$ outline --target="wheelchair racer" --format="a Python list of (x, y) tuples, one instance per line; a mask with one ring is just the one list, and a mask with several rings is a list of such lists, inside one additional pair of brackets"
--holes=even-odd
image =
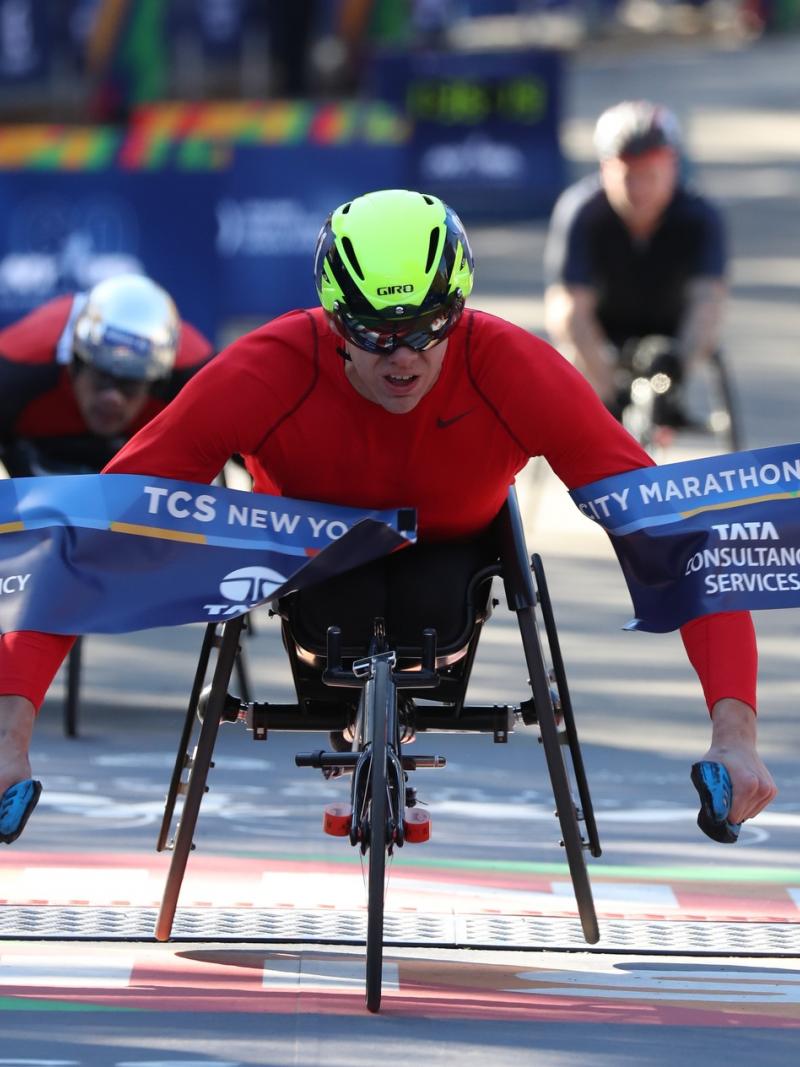
[(726, 254), (723, 221), (714, 205), (684, 184), (681, 175), (681, 136), (677, 119), (667, 108), (647, 101), (623, 101), (601, 113), (593, 133), (600, 171), (575, 183), (561, 194), (551, 216), (545, 253), (545, 327), (553, 343), (581, 369), (607, 407), (619, 418), (627, 400), (628, 375), (617, 373), (620, 360), (639, 373), (665, 372), (674, 384), (667, 393), (657, 397), (653, 417), (656, 424), (679, 427), (689, 423), (681, 401), (680, 385), (688, 367), (710, 357), (719, 347), (726, 293)]
[[(473, 284), (473, 259), (467, 236), (456, 214), (438, 198), (409, 190), (382, 190), (357, 197), (336, 209), (321, 229), (315, 256), (315, 276), (321, 307), (292, 311), (235, 341), (196, 375), (165, 410), (138, 432), (105, 470), (209, 483), (231, 455), (243, 455), (258, 491), (364, 508), (417, 507), (419, 543), (304, 592), (301, 607), (311, 626), (342, 625), (344, 644), (369, 635), (375, 614), (384, 614), (393, 640), (405, 629), (418, 637), (423, 626), (436, 626), (443, 645), (456, 626), (467, 582), (480, 562), (495, 551), (487, 531), (504, 504), (509, 484), (532, 456), (542, 455), (570, 488), (651, 464), (650, 458), (605, 409), (585, 379), (549, 344), (504, 320), (464, 306)], [(682, 627), (683, 642), (702, 683), (712, 722), (711, 743), (704, 760), (725, 765), (734, 786), (730, 821), (754, 817), (776, 794), (774, 783), (756, 750), (756, 644), (751, 619), (746, 612), (700, 617)], [(37, 710), (72, 638), (28, 632), (4, 634), (0, 648), (0, 794), (10, 798), (4, 839), (11, 841), (36, 799), (13, 799), (30, 779), (29, 745)]]
[(11, 477), (58, 473), (99, 472), (127, 439), (167, 405), (189, 378), (214, 354), (211, 344), (192, 325), (181, 321), (171, 296), (151, 279), (137, 274), (122, 274), (102, 281), (86, 292), (57, 297), (0, 331), (0, 459)]

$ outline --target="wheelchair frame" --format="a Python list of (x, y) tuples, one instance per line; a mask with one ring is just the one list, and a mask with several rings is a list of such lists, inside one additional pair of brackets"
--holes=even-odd
[[(722, 452), (735, 452), (742, 448), (741, 423), (735, 389), (723, 355), (716, 349), (704, 364), (695, 370), (706, 381), (694, 383), (703, 387), (707, 395), (708, 407), (703, 425), (692, 427), (690, 431), (712, 439)], [(669, 391), (671, 383), (663, 374), (636, 373), (630, 361), (631, 352), (620, 352), (620, 370), (629, 376), (624, 388), (620, 389), (621, 422), (646, 450), (656, 453), (660, 450), (659, 427), (653, 420), (654, 403), (659, 395)], [(677, 433), (685, 432), (678, 428)]]
[[(537, 726), (555, 799), (556, 811), (584, 937), (592, 945), (600, 937), (584, 853), (599, 857), (601, 850), (543, 563), (537, 554), (529, 560), (516, 496), (513, 487), (498, 518), (499, 562), (483, 568), (471, 580), (467, 600), (472, 621), (458, 661), (450, 665), (445, 650), (438, 649), (434, 630), (426, 630), (413, 663), (404, 651), (388, 647), (381, 620), (375, 620), (373, 638), (365, 655), (343, 660), (338, 627), (329, 626), (325, 656), (309, 667), (297, 650), (285, 611), (277, 604), (298, 699), (293, 705), (243, 701), (227, 691), (236, 662), (244, 616), (206, 627), (156, 847), (173, 851), (155, 929), (155, 938), (165, 942), (170, 936), (177, 905), (220, 723), (244, 722), (256, 740), (265, 740), (270, 730), (341, 731), (353, 724), (346, 705), (331, 696), (330, 686), (353, 691), (357, 705), (352, 750), (345, 752), (318, 751), (296, 755), (296, 765), (320, 768), (326, 775), (352, 773), (348, 834), (353, 845), (369, 856), (366, 953), (366, 1008), (373, 1013), (380, 1008), (383, 946), (383, 920), (386, 856), (404, 844), (406, 810), (414, 805), (414, 791), (406, 784), (413, 769), (444, 766), (444, 758), (401, 753), (402, 717), (417, 695), (435, 703), (415, 709), (413, 727), (420, 732), (491, 732), (498, 743), (506, 743), (516, 721)], [(466, 706), (465, 697), (482, 626), (497, 601), (489, 601), (488, 584), (497, 575), (503, 580), (508, 607), (517, 615), (531, 695), (518, 705)], [(169, 837), (178, 796), (184, 798), (172, 841)], [(543, 621), (551, 668), (546, 665), (538, 614)], [(213, 650), (217, 656), (210, 685), (204, 688)], [(398, 691), (405, 692), (404, 705), (399, 704)], [(197, 724), (200, 731), (190, 752)], [(487, 591), (480, 609), (480, 591)]]
[[(79, 736), (78, 722), (79, 714), (84, 637), (77, 636), (67, 658), (65, 669), (66, 674), (63, 710), (63, 730), (66, 737), (75, 738)], [(251, 692), (243, 648), (237, 656), (236, 663), (237, 680), (244, 701), (249, 701)], [(245, 628), (252, 633), (252, 621), (246, 616)]]

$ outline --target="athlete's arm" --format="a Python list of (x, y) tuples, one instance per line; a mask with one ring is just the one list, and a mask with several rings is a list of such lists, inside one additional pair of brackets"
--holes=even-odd
[(722, 279), (702, 277), (690, 280), (687, 286), (686, 293), (687, 302), (677, 338), (681, 354), (689, 366), (707, 360), (720, 346), (723, 320), (727, 294), (727, 285)]
[(604, 403), (610, 403), (615, 397), (614, 374), (616, 361), (610, 344), (602, 329), (596, 313), (597, 297), (595, 290), (589, 286), (557, 283), (546, 288), (544, 306), (546, 331), (554, 344), (585, 376)]
[(722, 216), (714, 204), (702, 197), (696, 197), (689, 201), (695, 214), (698, 238), (685, 295), (685, 307), (678, 333), (680, 350), (688, 365), (709, 358), (720, 346), (723, 317), (727, 293), (726, 276), (727, 258), (725, 225)]
[[(731, 779), (733, 798), (728, 818), (731, 823), (739, 823), (758, 814), (776, 796), (776, 785), (756, 749), (756, 706), (757, 648), (751, 615), (744, 611), (701, 616), (680, 628), (687, 655), (700, 680), (712, 722), (711, 744), (701, 759), (725, 766)], [(540, 392), (548, 400), (537, 409), (545, 444), (544, 453), (557, 473), (570, 488), (652, 463), (628, 433), (597, 402), (584, 381), (568, 380), (572, 369), (551, 359), (545, 359), (552, 388)], [(528, 389), (529, 398), (538, 391)]]
[(59, 368), (55, 357), (56, 347), (70, 314), (74, 298), (66, 295), (49, 301), (18, 320), (0, 330), (0, 443), (11, 440), (18, 419), (25, 409), (34, 399), (55, 386), (58, 380)]
[(559, 198), (550, 219), (544, 256), (546, 283), (544, 304), (545, 328), (553, 344), (583, 373), (605, 404), (614, 399), (614, 354), (597, 315), (598, 296), (590, 260), (589, 216), (600, 193), (597, 175), (569, 187)]

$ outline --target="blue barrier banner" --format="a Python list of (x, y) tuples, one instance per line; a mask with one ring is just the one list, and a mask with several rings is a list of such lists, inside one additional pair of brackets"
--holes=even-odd
[(217, 295), (221, 317), (260, 316), (263, 320), (296, 307), (314, 306), (317, 302), (312, 266), (317, 235), (327, 216), (340, 204), (364, 191), (366, 166), (369, 189), (407, 186), (407, 148), (404, 144), (390, 145), (358, 143), (239, 147), (228, 171), (222, 177), (215, 209), (217, 227), (216, 256), (219, 282)]
[(598, 481), (570, 493), (580, 510), (607, 530), (622, 568), (637, 616), (626, 627), (658, 633), (673, 630), (691, 619), (710, 613), (800, 606), (800, 444), (791, 444), (636, 470)]
[[(187, 173), (164, 169), (152, 173), (112, 169), (103, 171), (43, 173), (29, 170), (7, 171), (0, 176), (0, 327), (14, 321), (48, 300), (63, 293), (86, 290), (104, 278), (122, 272), (147, 273), (172, 294), (183, 317), (214, 340), (220, 316), (218, 268), (214, 250), (216, 230), (215, 209), (220, 179), (218, 173)], [(191, 212), (179, 208), (191, 202)]]
[(384, 555), (415, 540), (416, 515), (413, 509), (370, 511), (143, 476), (103, 474), (0, 480), (0, 633), (24, 629), (66, 634), (113, 633), (193, 622), (221, 621), (249, 611), (255, 605), (307, 586)]

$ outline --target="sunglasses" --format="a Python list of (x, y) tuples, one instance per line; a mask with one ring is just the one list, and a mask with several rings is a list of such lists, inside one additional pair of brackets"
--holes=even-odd
[(374, 354), (389, 355), (400, 347), (407, 347), (417, 352), (423, 352), (435, 346), (445, 339), (457, 324), (464, 307), (464, 299), (459, 289), (449, 305), (400, 319), (390, 317), (389, 313), (371, 316), (354, 316), (337, 301), (334, 305), (332, 313), (337, 329), (345, 339), (361, 349)]
[(85, 375), (93, 391), (102, 392), (109, 390), (115, 390), (127, 399), (137, 398), (148, 393), (151, 385), (147, 380), (115, 376), (83, 360), (77, 361), (81, 373)]

